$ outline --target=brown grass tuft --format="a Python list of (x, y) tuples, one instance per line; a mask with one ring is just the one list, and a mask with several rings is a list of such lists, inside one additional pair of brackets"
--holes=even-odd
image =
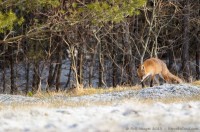
[(134, 86), (130, 87), (132, 86), (121, 87), (123, 86), (118, 86), (114, 88), (113, 87), (109, 88), (85, 88), (80, 90), (72, 91), (74, 90), (70, 91), (69, 91), (66, 93), (70, 96), (80, 96), (85, 95), (100, 94), (107, 93), (118, 92), (130, 90), (137, 90), (141, 89), (139, 85)]
[(166, 104), (175, 103), (181, 103), (193, 101), (200, 101), (200, 95), (194, 95), (196, 96), (186, 97), (178, 97), (164, 98), (158, 99), (160, 98), (156, 99), (143, 99), (139, 100), (140, 103), (144, 103), (151, 104), (157, 102), (161, 102)]
[(200, 86), (200, 80), (198, 80), (191, 83), (191, 84), (196, 86)]
[(45, 92), (39, 92), (32, 96), (42, 98), (56, 96), (56, 95), (69, 96), (81, 96), (85, 95), (100, 94), (106, 93), (119, 92), (130, 90), (138, 90), (142, 88), (138, 85), (135, 86), (131, 86), (133, 87), (129, 86), (123, 87), (124, 86), (119, 86), (115, 88), (111, 87), (112, 88), (72, 88), (65, 91), (61, 91), (57, 92), (53, 91)]

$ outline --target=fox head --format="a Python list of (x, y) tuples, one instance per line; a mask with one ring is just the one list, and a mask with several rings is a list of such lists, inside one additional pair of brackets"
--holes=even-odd
[(144, 65), (140, 65), (137, 70), (138, 77), (142, 80), (143, 76), (145, 76), (145, 69)]

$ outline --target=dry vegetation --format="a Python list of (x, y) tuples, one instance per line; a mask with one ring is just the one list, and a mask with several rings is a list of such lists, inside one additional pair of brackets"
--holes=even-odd
[[(85, 88), (78, 91), (79, 90), (73, 90), (75, 89), (65, 91), (61, 91), (57, 92), (53, 91), (45, 92), (38, 92), (34, 95), (33, 96), (33, 97), (44, 98), (50, 97), (58, 95), (62, 96), (71, 97), (87, 95), (100, 94), (116, 92), (120, 92), (130, 90), (140, 90), (141, 88), (141, 86), (140, 85), (136, 85), (134, 86), (118, 86), (115, 88), (112, 87), (108, 88)], [(200, 86), (200, 80), (196, 81), (195, 81), (191, 83), (190, 84), (190, 85), (199, 86)], [(147, 86), (146, 88), (148, 88)]]
[(191, 84), (196, 86), (200, 86), (200, 80), (198, 80), (191, 83)]
[(17, 103), (13, 103), (9, 105), (4, 104), (0, 104), (0, 110), (5, 109), (9, 109), (7, 108), (14, 109), (24, 109), (39, 108), (43, 107), (44, 108), (54, 108), (71, 107), (80, 107), (85, 106), (83, 107), (96, 106), (109, 106), (113, 104), (119, 104), (119, 103), (123, 104), (123, 102), (131, 101), (131, 102), (139, 104), (153, 104), (157, 102), (160, 102), (165, 104), (176, 103), (181, 103), (195, 101), (200, 101), (200, 95), (197, 96), (181, 98), (174, 98), (156, 99), (141, 99), (133, 98), (129, 99), (125, 98), (119, 101), (120, 100), (114, 101), (102, 101), (92, 102), (84, 101), (84, 100), (79, 102), (75, 102), (71, 101), (67, 102), (62, 100), (53, 100), (46, 102), (27, 103), (21, 104)]
[(150, 104), (148, 103), (152, 104), (150, 103), (161, 102), (166, 104), (171, 103), (180, 103), (185, 102), (196, 101), (200, 101), (200, 95), (196, 95), (198, 96), (187, 97), (183, 97), (179, 98), (181, 97), (171, 98), (156, 99), (141, 99), (140, 102), (143, 103), (147, 103)]
[[(71, 91), (61, 91), (57, 92), (53, 91), (47, 93), (45, 92), (38, 92), (37, 94), (33, 95), (33, 97), (41, 99), (42, 101), (31, 103), (13, 103), (8, 106), (4, 104), (0, 104), (0, 109), (10, 107), (15, 109), (17, 108), (24, 109), (34, 107), (46, 107), (50, 108), (55, 107), (57, 108), (62, 107), (77, 107), (84, 106), (103, 105), (109, 105), (117, 103), (129, 101), (135, 102), (143, 104), (152, 104), (158, 102), (167, 103), (165, 104), (172, 103), (178, 103), (194, 101), (200, 101), (200, 95), (198, 95), (190, 97), (176, 97), (172, 98), (154, 99), (142, 99), (131, 97), (132, 98), (125, 97), (119, 100), (105, 101), (100, 101), (102, 100), (96, 101), (94, 101), (82, 100), (78, 102), (76, 101), (74, 102), (73, 100), (67, 101), (63, 99), (67, 98), (71, 98), (85, 96), (92, 96), (95, 94), (99, 94), (119, 92), (134, 90), (138, 90), (142, 88), (141, 87), (137, 85), (135, 86), (131, 87), (127, 87), (107, 88), (85, 88), (79, 92), (74, 93)], [(200, 81), (195, 81), (197, 82), (190, 83), (193, 85), (200, 85)], [(62, 97), (58, 99), (53, 98), (54, 97)], [(44, 101), (44, 100), (48, 100), (49, 101)]]
[[(64, 100), (64, 99), (69, 98), (75, 98), (83, 96), (88, 96), (88, 97), (92, 96), (96, 94), (100, 94), (113, 93), (129, 91), (136, 91), (141, 89), (141, 85), (137, 85), (135, 86), (131, 86), (133, 87), (127, 86), (121, 87), (119, 86), (115, 88), (85, 88), (79, 91), (74, 92), (73, 90), (68, 91), (64, 91), (54, 92), (56, 91), (43, 92), (41, 91), (31, 97), (33, 97), (41, 100), (39, 101), (28, 103), (21, 103), (15, 102), (8, 105), (6, 104), (1, 103), (0, 105), (0, 109), (4, 109), (9, 107), (15, 109), (23, 109), (35, 107), (45, 107), (52, 108), (57, 107), (55, 108), (64, 107), (77, 107), (84, 106), (103, 105), (110, 105), (116, 103), (123, 103), (123, 101), (131, 101), (143, 104), (152, 104), (157, 102), (161, 102), (166, 104), (171, 103), (177, 103), (195, 101), (200, 101), (200, 95), (198, 95), (190, 97), (179, 97), (169, 98), (155, 99), (147, 98), (149, 99), (144, 99), (133, 97), (125, 97), (119, 100), (105, 101), (100, 100), (96, 101), (81, 100), (79, 102), (71, 100), (69, 101)], [(200, 86), (200, 81), (196, 81), (191, 83), (191, 85), (198, 86)], [(55, 97), (61, 97), (59, 98), (53, 98)]]
[(137, 85), (133, 86), (127, 86), (121, 87), (119, 86), (115, 88), (111, 87), (112, 88), (86, 88), (82, 89), (79, 91), (75, 91), (72, 89), (73, 90), (64, 91), (54, 92), (56, 91), (51, 91), (47, 93), (45, 92), (39, 92), (33, 96), (36, 97), (43, 98), (50, 97), (58, 95), (71, 97), (78, 96), (88, 95), (97, 94), (102, 94), (106, 93), (119, 92), (130, 90), (137, 90), (141, 89), (141, 86)]

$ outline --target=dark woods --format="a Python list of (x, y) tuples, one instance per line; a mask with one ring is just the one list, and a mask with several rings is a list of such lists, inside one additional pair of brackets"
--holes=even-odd
[[(123, 8), (123, 3), (128, 5), (132, 4), (123, 1), (121, 4), (116, 0), (112, 3), (89, 1), (85, 0), (81, 2), (74, 0), (51, 0), (48, 2), (44, 0), (36, 0), (37, 3), (25, 3), (15, 0), (15, 3), (1, 2), (0, 9), (1, 12), (0, 17), (5, 19), (0, 20), (0, 65), (1, 93), (10, 93), (15, 94), (19, 92), (27, 93), (30, 91), (34, 93), (41, 90), (54, 90), (58, 91), (73, 87), (79, 88), (82, 87), (115, 87), (118, 85), (134, 85), (139, 83), (136, 73), (137, 66), (146, 59), (150, 57), (157, 57), (165, 61), (168, 67), (172, 73), (177, 74), (187, 82), (200, 79), (199, 57), (200, 51), (200, 0), (161, 0), (147, 1), (146, 5), (143, 0), (139, 0), (130, 7)], [(16, 15), (15, 21), (13, 16), (5, 13), (11, 12)], [(119, 13), (124, 15), (119, 17)], [(7, 4), (6, 8), (3, 4)], [(13, 23), (9, 24), (13, 19)]]

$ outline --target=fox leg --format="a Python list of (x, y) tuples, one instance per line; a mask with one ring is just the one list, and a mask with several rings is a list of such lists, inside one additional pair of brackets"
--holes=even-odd
[(144, 88), (144, 82), (141, 82), (142, 88)]
[(150, 87), (153, 87), (153, 83), (155, 75), (152, 75), (151, 78), (150, 83)]
[(142, 88), (144, 88), (144, 82), (146, 78), (150, 75), (152, 74), (149, 74), (151, 73), (147, 74), (146, 75), (142, 77), (141, 82)]
[(166, 81), (162, 75), (163, 74), (159, 74), (161, 81), (160, 85), (164, 85), (162, 84), (166, 82)]
[(160, 77), (157, 75), (155, 75), (154, 79), (157, 84), (160, 85)]
[(144, 76), (142, 78), (141, 82), (142, 82), (150, 75), (152, 74), (150, 73), (149, 73)]

